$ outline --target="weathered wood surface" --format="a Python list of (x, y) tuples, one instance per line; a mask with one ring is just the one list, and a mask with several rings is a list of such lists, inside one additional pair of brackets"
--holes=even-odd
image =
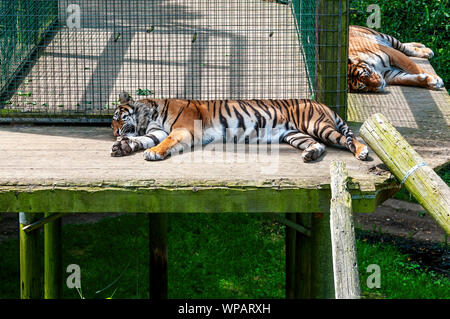
[[(359, 161), (348, 151), (329, 147), (323, 157), (316, 163), (303, 163), (300, 151), (288, 145), (280, 145), (279, 152), (273, 144), (273, 154), (261, 154), (256, 157), (248, 153), (257, 149), (257, 145), (250, 145), (245, 158), (242, 151), (207, 150), (184, 153), (159, 162), (148, 162), (143, 159), (142, 152), (122, 158), (110, 157), (110, 149), (114, 141), (110, 127), (18, 126), (0, 126), (0, 152), (0, 211), (11, 212), (24, 210), (29, 211), (56, 213), (75, 212), (153, 212), (212, 212), (220, 207), (223, 212), (253, 211), (258, 212), (327, 212), (329, 208), (329, 164), (334, 158), (345, 161), (352, 181), (351, 188), (352, 194), (369, 195), (369, 199), (355, 200), (355, 207), (360, 211), (369, 212), (374, 210), (377, 203), (385, 199), (394, 186), (389, 180), (391, 173), (372, 171), (373, 166), (381, 163), (376, 157), (371, 161), (365, 162)], [(205, 160), (195, 161), (200, 151)], [(194, 196), (195, 200), (186, 201), (187, 196)], [(293, 196), (299, 200), (293, 201)], [(147, 194), (155, 196), (141, 196)]]
[(330, 166), (331, 184), (331, 192), (332, 194), (330, 212), (330, 221), (332, 248), (334, 280), (335, 286), (335, 297), (338, 299), (356, 299), (360, 298), (360, 292), (359, 275), (357, 261), (355, 236), (353, 224), (351, 197), (347, 189), (347, 179), (348, 177), (344, 162), (339, 161), (333, 161)]
[[(363, 138), (374, 151), (382, 160), (399, 181), (403, 181), (407, 189), (430, 214), (445, 231), (450, 235), (450, 189), (418, 153), (412, 147), (388, 121), (382, 114), (375, 114), (365, 122), (361, 128), (360, 133)], [(428, 165), (420, 166), (416, 166), (423, 163)], [(406, 174), (410, 174), (408, 178)]]
[[(361, 123), (377, 112), (383, 114), (425, 161), (433, 168), (441, 167), (450, 161), (450, 97), (445, 88), (438, 91), (429, 90), (424, 88), (401, 86), (387, 86), (384, 93), (367, 93), (361, 94), (349, 93), (348, 120)], [(417, 58), (411, 58), (428, 72), (436, 74), (428, 60)]]

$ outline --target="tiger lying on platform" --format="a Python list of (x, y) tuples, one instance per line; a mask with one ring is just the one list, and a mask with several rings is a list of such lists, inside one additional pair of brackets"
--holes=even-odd
[[(145, 150), (144, 159), (152, 161), (161, 160), (173, 153), (190, 149), (194, 144), (203, 145), (216, 141), (232, 141), (236, 143), (255, 143), (260, 141), (273, 142), (286, 142), (297, 148), (303, 150), (302, 157), (305, 162), (314, 161), (325, 152), (325, 143), (346, 147), (360, 160), (365, 160), (368, 155), (368, 148), (356, 140), (353, 133), (337, 114), (324, 105), (311, 100), (224, 100), (208, 101), (165, 99), (144, 99), (136, 102), (124, 91), (120, 96), (120, 104), (115, 111), (111, 125), (117, 140), (112, 147), (111, 156), (124, 156), (140, 150)], [(194, 124), (196, 120), (201, 121), (201, 134), (194, 134)]]
[(386, 84), (417, 86), (438, 90), (444, 86), (442, 79), (438, 76), (428, 73), (407, 56), (426, 58), (431, 58), (434, 54), (432, 50), (419, 43), (402, 43), (398, 40), (390, 36), (365, 27), (357, 26), (350, 26), (349, 35), (348, 87), (350, 92), (378, 92), (383, 90)]

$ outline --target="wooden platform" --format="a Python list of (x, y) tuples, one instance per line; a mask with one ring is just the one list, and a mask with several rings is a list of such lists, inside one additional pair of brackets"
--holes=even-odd
[[(212, 151), (206, 149), (174, 156), (164, 161), (156, 162), (146, 162), (141, 153), (121, 158), (110, 157), (110, 148), (114, 140), (110, 128), (86, 127), (12, 126), (0, 126), (2, 156), (0, 162), (0, 211), (8, 212), (29, 209), (33, 211), (79, 212), (100, 210), (98, 212), (129, 211), (150, 212), (154, 211), (193, 212), (271, 211), (276, 212), (327, 211), (329, 206), (329, 164), (334, 159), (345, 160), (350, 175), (353, 179), (352, 190), (354, 194), (368, 196), (368, 202), (359, 204), (357, 198), (355, 207), (361, 211), (373, 211), (377, 202), (383, 200), (392, 183), (387, 182), (391, 173), (377, 171), (371, 172), (371, 167), (381, 163), (376, 158), (367, 162), (357, 161), (349, 151), (329, 147), (325, 155), (318, 162), (307, 164), (301, 160), (301, 152), (288, 145), (280, 145), (279, 152), (273, 144), (272, 154), (253, 155), (256, 145), (251, 145), (248, 149), (237, 152), (220, 150)], [(107, 196), (95, 203), (83, 201), (76, 203), (72, 196), (83, 196), (84, 191)], [(134, 195), (149, 190), (161, 193), (168, 192), (162, 197), (137, 197), (133, 199)], [(21, 198), (44, 192), (46, 196), (42, 200), (32, 196), (39, 204), (29, 202), (31, 207), (26, 206), (28, 201)], [(55, 198), (54, 203), (51, 198), (57, 194), (57, 190), (69, 191), (72, 195), (65, 199)], [(125, 198), (115, 197), (114, 192), (125, 194)], [(187, 203), (186, 196), (190, 194), (195, 196)], [(130, 202), (120, 202), (130, 196)]]

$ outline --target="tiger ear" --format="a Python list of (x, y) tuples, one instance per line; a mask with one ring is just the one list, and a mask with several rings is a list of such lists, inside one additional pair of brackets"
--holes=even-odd
[(127, 92), (124, 91), (119, 94), (119, 99), (121, 104), (126, 104), (133, 101), (131, 97)]
[(349, 56), (348, 59), (348, 64), (355, 65), (359, 62), (358, 61), (357, 58), (353, 56)]

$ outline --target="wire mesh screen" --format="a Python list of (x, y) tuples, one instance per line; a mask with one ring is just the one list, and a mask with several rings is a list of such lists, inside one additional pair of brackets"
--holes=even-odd
[(109, 121), (116, 104), (118, 95), (123, 90), (130, 92), (134, 97), (204, 99), (312, 98), (314, 90), (316, 0), (275, 1), (265, 0), (153, 0), (1, 0), (1, 39), (1, 120), (10, 121), (18, 118), (35, 120), (96, 122)]

